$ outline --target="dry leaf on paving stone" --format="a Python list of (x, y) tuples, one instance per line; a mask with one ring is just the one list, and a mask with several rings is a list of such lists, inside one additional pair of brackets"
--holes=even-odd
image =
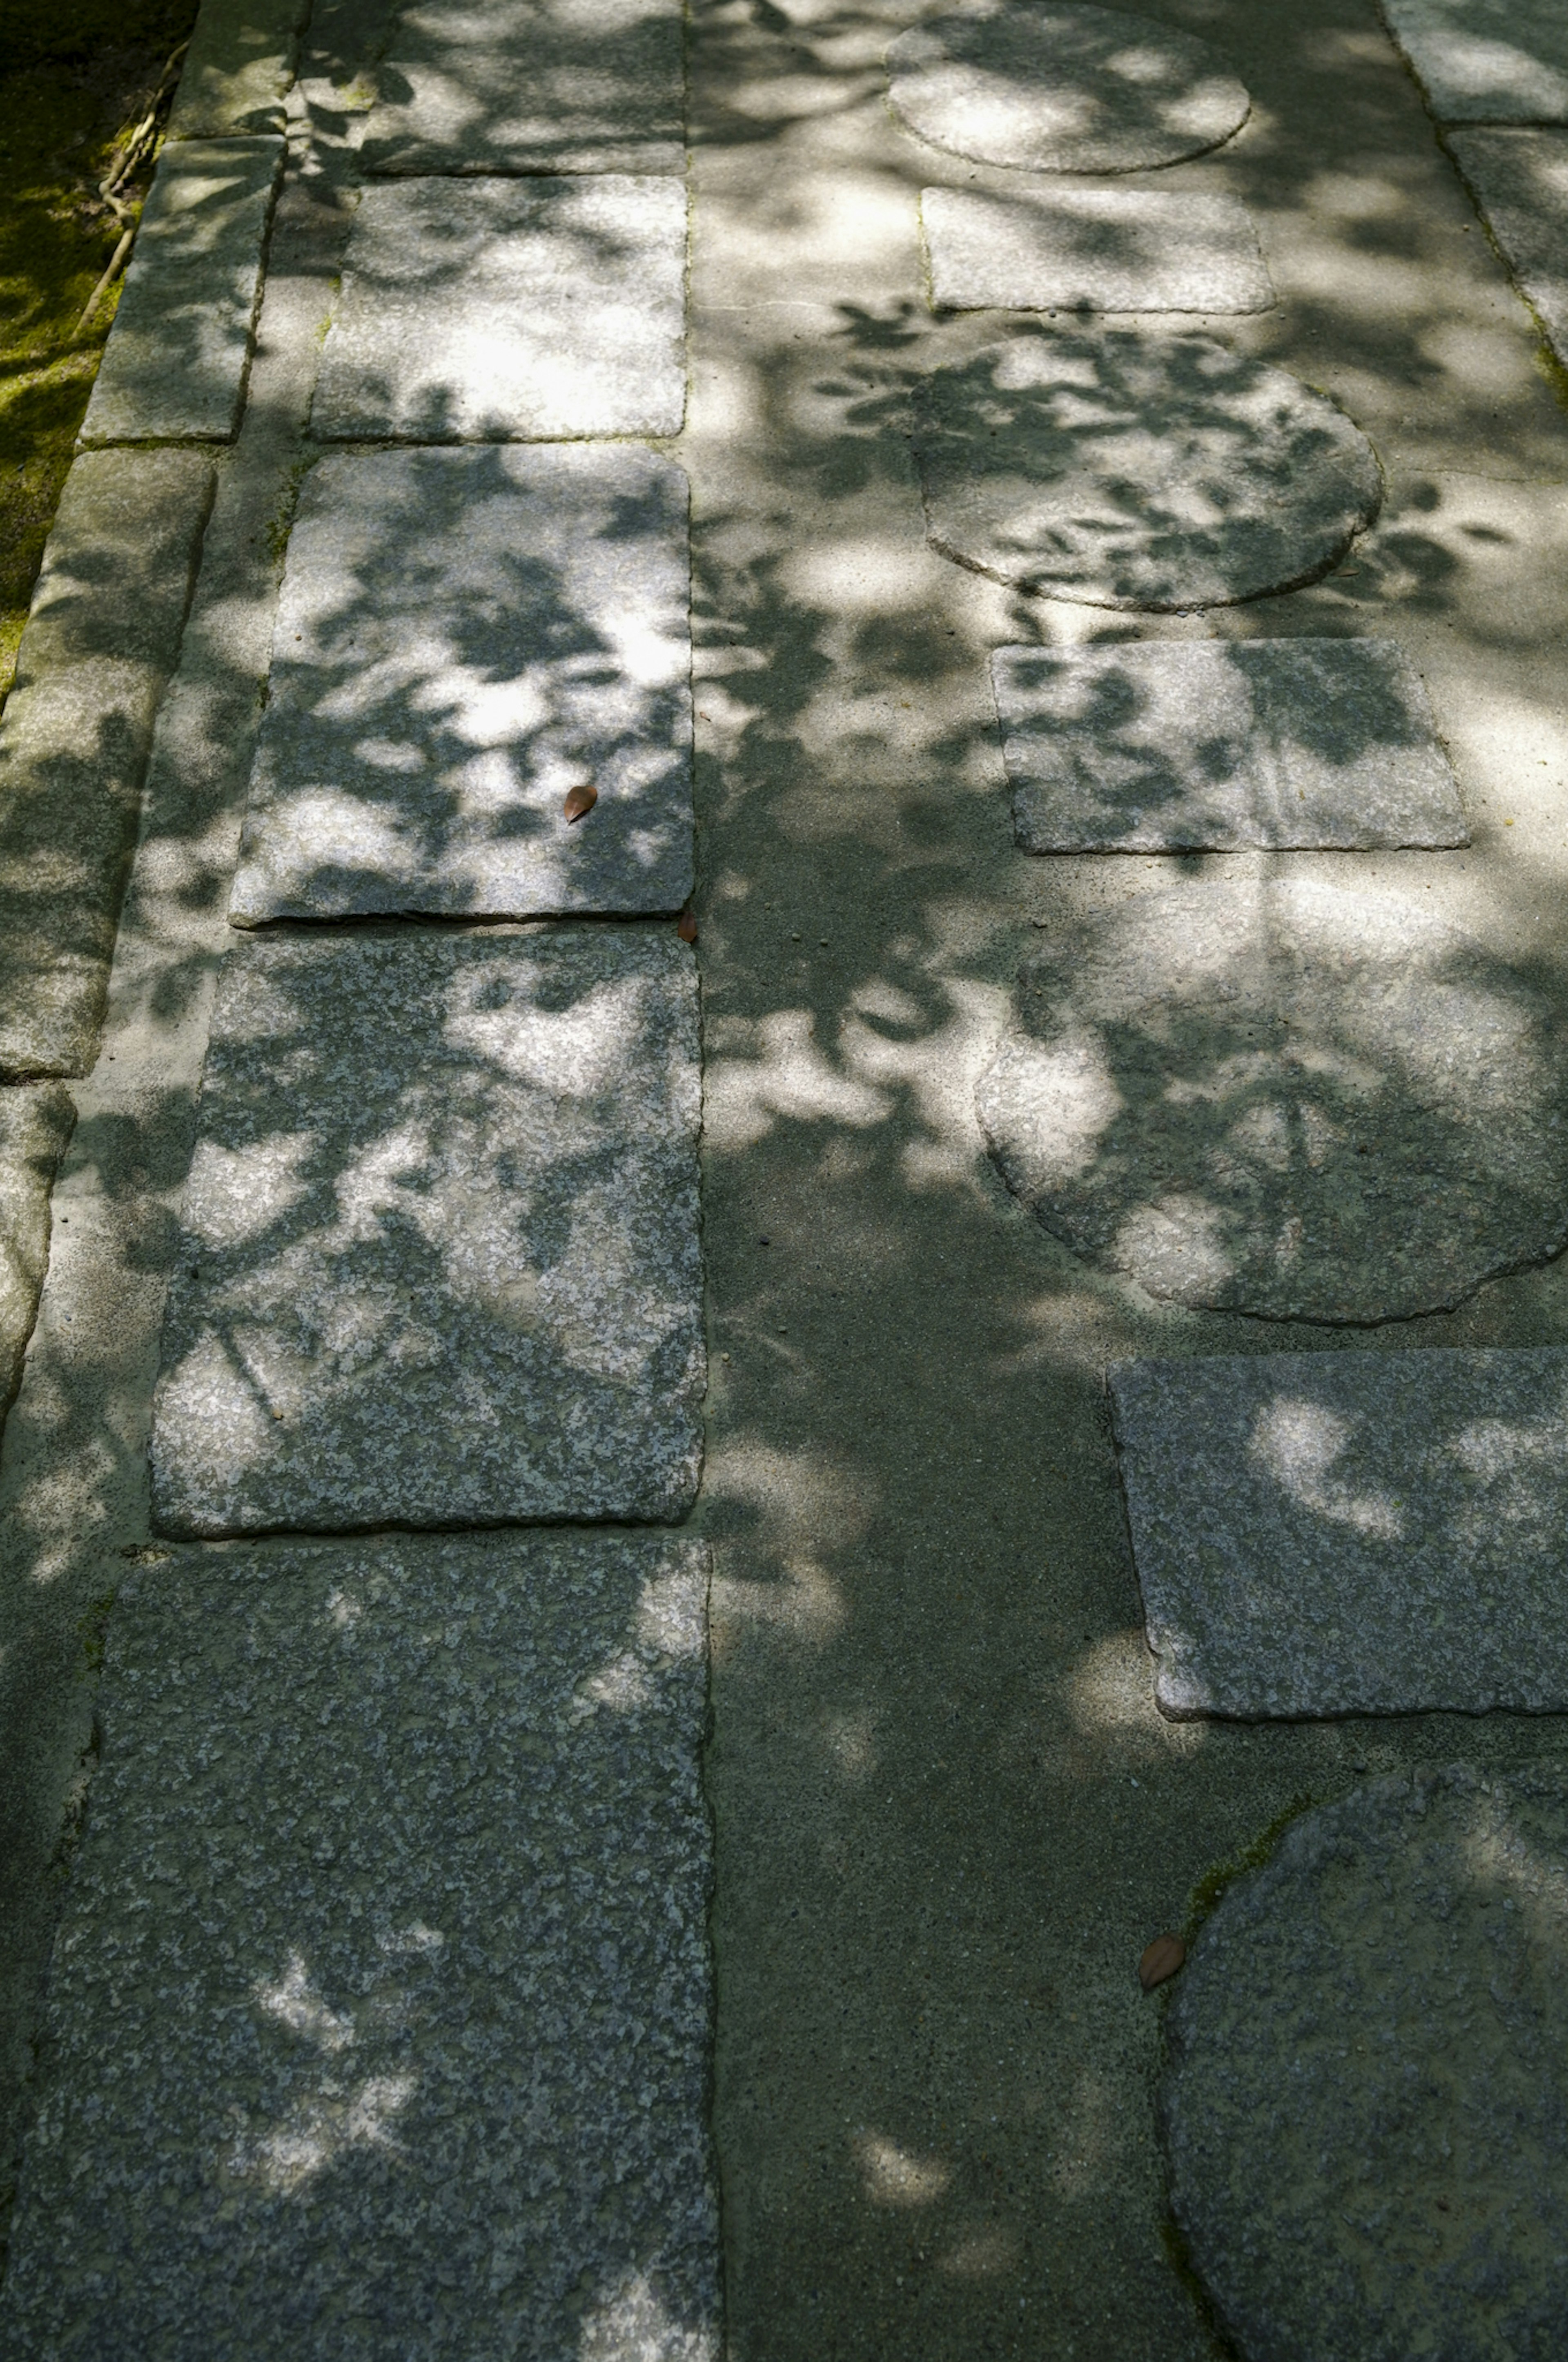
[(1150, 1992), (1177, 1973), (1184, 1964), (1186, 1955), (1184, 1943), (1179, 1936), (1166, 1932), (1155, 1938), (1143, 1952), (1138, 1966), (1139, 1980), (1144, 1991)]
[(687, 909), (682, 911), (677, 923), (677, 933), (682, 942), (694, 944), (697, 938), (697, 926), (695, 914)]
[(562, 808), (567, 822), (575, 822), (591, 811), (598, 800), (598, 789), (592, 783), (583, 782), (573, 787), (566, 795)]

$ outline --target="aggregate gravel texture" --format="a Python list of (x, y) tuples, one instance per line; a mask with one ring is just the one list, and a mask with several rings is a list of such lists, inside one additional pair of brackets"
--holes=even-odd
[(1257, 872), (1202, 877), (1069, 925), (1020, 974), (1010, 1024), (977, 1086), (977, 1109), (992, 1155), (1008, 1185), (1066, 1244), (1157, 1297), (1199, 1308), (1336, 1323), (1394, 1319), (1456, 1304), (1489, 1275), (1544, 1261), (1568, 1238), (1568, 1187), (1562, 1147), (1568, 1111), (1568, 1044), (1561, 1014), (1529, 975), (1436, 914), (1420, 893)]
[(237, 429), (249, 367), (268, 224), (284, 158), (283, 139), (266, 138), (169, 142), (163, 148), (82, 426), (85, 446), (181, 439), (230, 440)]
[(699, 1051), (695, 961), (674, 932), (595, 927), (472, 933), (411, 932), (245, 940), (228, 955), (217, 993), (151, 1440), (155, 1521), (179, 1535), (563, 1518), (671, 1518), (689, 1508), (699, 1476), (704, 1365), (696, 1161)]
[(921, 214), (935, 309), (1081, 309), (1097, 312), (1252, 313), (1270, 309), (1276, 301), (1251, 217), (1237, 199), (1221, 194), (1169, 195), (1140, 190), (1058, 189), (1003, 193), (928, 188), (921, 192)]
[[(674, 464), (635, 447), (576, 446), (331, 454), (308, 477), (291, 540), (247, 829), (229, 911), (236, 922), (396, 911), (521, 916), (566, 911), (677, 911), (692, 891), (690, 634), (686, 478)], [(598, 789), (595, 807), (574, 824), (562, 812), (566, 790), (585, 779)]]
[(1086, 6), (1040, 5), (1040, 0), (973, 0), (965, 8), (927, 17), (895, 39), (888, 51), (890, 104), (905, 125), (929, 144), (981, 162), (1036, 171), (1115, 172), (1164, 165), (1213, 148), (1235, 133), (1249, 113), (1249, 94), (1222, 57), (1203, 41), (1138, 16)]
[(168, 140), (225, 138), (256, 134), (281, 134), (285, 127), (287, 95), (293, 82), (301, 31), (310, 10), (310, 0), (202, 0), (167, 127)]
[(1224, 1894), (1173, 1988), (1162, 2114), (1174, 2211), (1192, 2262), (1239, 2353), (1272, 2362), (1406, 2362), (1415, 2355), (1473, 2362), (1505, 2355), (1545, 2362), (1568, 2338), (1568, 2288), (1561, 2266), (1568, 2236), (1568, 1998), (1561, 1966), (1568, 1932), (1568, 1771), (1545, 1762), (1488, 1774), (1457, 1764), (1387, 1777), (1293, 1822), (1270, 1862)]
[(1454, 130), (1445, 140), (1486, 225), (1562, 363), (1568, 353), (1568, 127)]
[(684, 33), (680, 0), (554, 0), (554, 5), (518, 5), (518, 0), (425, 0), (402, 13), (379, 74), (380, 98), (367, 125), (360, 162), (371, 173), (635, 171), (682, 174), (685, 169)]
[(1568, 1352), (1552, 1348), (1272, 1354), (1125, 1362), (1109, 1374), (1120, 1465), (1160, 1706), (1173, 1716), (1296, 1717), (1342, 1714), (1568, 1710)]
[(1342, 410), (1285, 371), (1200, 336), (1037, 328), (945, 363), (915, 385), (914, 439), (931, 546), (980, 574), (1094, 606), (1166, 611), (1233, 603), (1309, 580), (1339, 560), (1381, 504), (1381, 475), (1371, 445)]
[(674, 1538), (532, 1536), (181, 1553), (146, 1571), (117, 1604), (101, 1699), (102, 1762), (55, 1951), (38, 2093), (0, 2318), (0, 2355), (21, 2356), (464, 2362), (477, 2354), (614, 2362), (707, 2362), (716, 2353), (718, 2226), (706, 2125), (711, 1843), (698, 1767), (706, 1708), (707, 1550)]
[(1437, 737), (1424, 685), (1393, 641), (1299, 638), (1284, 640), (1159, 641), (1071, 650), (1021, 646), (995, 650), (992, 666), (1018, 844), (1031, 852), (1232, 849), (1245, 846), (1355, 848), (1463, 846), (1469, 839), (1453, 770)]
[(684, 184), (667, 176), (606, 174), (589, 177), (411, 179), (368, 185), (362, 194), (347, 246), (342, 294), (325, 345), (312, 419), (313, 433), (329, 440), (387, 437), (420, 443), (677, 434), (684, 419), (686, 204)]
[(1556, 0), (1378, 0), (1392, 38), (1411, 66), (1434, 116), (1444, 123), (1568, 123), (1568, 22)]
[(33, 1329), (49, 1256), (50, 1231), (49, 1191), (75, 1120), (75, 1108), (62, 1085), (56, 1083), (37, 1086), (13, 1086), (0, 1090), (0, 1417), (15, 1399), (19, 1386), (25, 1349)]

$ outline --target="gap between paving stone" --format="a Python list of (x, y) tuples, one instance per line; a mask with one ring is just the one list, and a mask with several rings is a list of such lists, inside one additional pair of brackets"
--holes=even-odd
[(1377, 0), (1389, 33), (1415, 74), (1439, 123), (1519, 123), (1568, 122), (1568, 21), (1557, 0)]
[(921, 218), (934, 308), (1237, 314), (1269, 310), (1276, 301), (1251, 217), (1240, 201), (1223, 194), (1167, 194), (1138, 190), (1058, 189), (1003, 193), (928, 186), (920, 193)]
[(168, 141), (219, 139), (284, 131), (287, 96), (293, 80), (300, 36), (310, 13), (311, 0), (202, 0), (167, 128)]
[(1455, 131), (1445, 134), (1445, 142), (1486, 224), (1561, 363), (1568, 364), (1568, 127)]

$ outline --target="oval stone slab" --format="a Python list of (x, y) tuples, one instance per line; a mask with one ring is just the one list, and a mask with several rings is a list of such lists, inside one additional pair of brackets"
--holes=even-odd
[(1545, 1260), (1568, 1236), (1568, 1048), (1561, 1021), (1525, 976), (1420, 906), (1425, 897), (1252, 875), (1201, 877), (1083, 921), (1021, 975), (1010, 1028), (977, 1087), (977, 1113), (1007, 1186), (1069, 1246), (1161, 1297), (1201, 1308), (1333, 1323), (1372, 1322), (1454, 1306), (1488, 1276)]
[(1020, 334), (938, 368), (915, 388), (915, 440), (930, 543), (944, 555), (981, 574), (1090, 605), (1165, 612), (1234, 603), (1311, 579), (1335, 563), (1381, 504), (1381, 473), (1371, 445), (1342, 410), (1288, 373), (1202, 337), (1045, 330)]
[(1251, 102), (1244, 86), (1206, 43), (1139, 17), (1087, 6), (1038, 6), (1017, 0), (979, 0), (981, 4), (929, 18), (900, 35), (888, 50), (891, 105), (909, 128), (936, 147), (983, 162), (1042, 171), (1113, 172), (1161, 166), (1212, 148), (1230, 137), (1246, 118)]
[(1500, 2355), (1545, 2358), (1568, 2345), (1568, 1773), (1540, 1764), (1496, 1778), (1457, 1767), (1389, 1778), (1293, 1822), (1271, 1862), (1228, 1891), (1194, 1944), (1168, 2018), (1170, 2062), (1160, 2101), (1174, 2210), (1192, 2262), (1238, 2352), (1248, 2357), (1330, 2357), (1335, 2362), (1483, 2361)]

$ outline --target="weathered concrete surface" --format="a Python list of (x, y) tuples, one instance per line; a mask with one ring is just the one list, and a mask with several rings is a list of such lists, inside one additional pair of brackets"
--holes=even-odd
[(1239, 202), (1223, 195), (1167, 195), (1154, 191), (1058, 188), (992, 193), (933, 187), (921, 191), (921, 213), (935, 308), (1080, 309), (1097, 312), (1250, 313), (1270, 309), (1276, 300), (1250, 216)]
[(139, 227), (132, 259), (81, 433), (86, 446), (190, 439), (230, 440), (238, 427), (249, 368), (267, 228), (285, 151), (280, 137), (187, 141), (165, 145)]
[(285, 100), (293, 80), (301, 32), (310, 11), (310, 0), (202, 0), (167, 128), (168, 140), (230, 138), (253, 134), (280, 134), (285, 127)]
[(1160, 641), (1067, 651), (1028, 646), (994, 651), (992, 666), (1018, 844), (1030, 853), (1254, 847), (1459, 847), (1469, 841), (1453, 770), (1436, 735), (1424, 686), (1396, 644), (1388, 640), (1296, 638), (1288, 640)]
[(92, 1064), (156, 710), (176, 658), (211, 497), (213, 473), (204, 456), (190, 451), (91, 453), (78, 458), (66, 481), (18, 655), (16, 684), (0, 723), (0, 1072), (7, 1076), (81, 1075)]
[(670, 177), (608, 175), (523, 179), (427, 179), (367, 186), (354, 219), (341, 298), (327, 341), (312, 419), (313, 433), (328, 439), (394, 438), (427, 442), (677, 434), (685, 413), (685, 189)]
[(0, 2355), (234, 2357), (507, 2354), (711, 2362), (718, 2352), (718, 2226), (704, 2115), (711, 1999), (706, 1926), (712, 1849), (698, 1768), (706, 1709), (707, 1551), (663, 1538), (513, 1538), (181, 1554), (148, 1569), (121, 1600), (100, 1703), (103, 1760), (54, 1956), (38, 2097), (0, 2317)]
[(0, 1090), (0, 1418), (15, 1400), (20, 1382), (25, 1350), (34, 1326), (49, 1256), (50, 1226), (49, 1193), (75, 1119), (75, 1108), (64, 1087), (57, 1083), (32, 1087), (12, 1085)]
[(1409, 61), (1434, 116), (1442, 123), (1521, 123), (1568, 122), (1568, 23), (1554, 0), (1378, 0), (1382, 15), (1397, 44)]
[(1521, 128), (1454, 131), (1445, 140), (1486, 225), (1507, 259), (1520, 290), (1533, 308), (1561, 363), (1568, 352), (1568, 128)]
[(1174, 1987), (1162, 2107), (1176, 2219), (1221, 2323), (1245, 2356), (1331, 2355), (1348, 2362), (1426, 2354), (1475, 2362), (1499, 2353), (1547, 2356), (1568, 2337), (1568, 2297), (1559, 2262), (1568, 2235), (1568, 2099), (1563, 2070), (1568, 2019), (1561, 1966), (1568, 1880), (1568, 1777), (1558, 1763), (1487, 1775), (1467, 1767), (1421, 1767), (1295, 1820), (1270, 1862), (1224, 1894)]
[(1568, 1712), (1568, 1352), (1548, 1350), (1289, 1353), (1123, 1363), (1109, 1374), (1119, 1461), (1160, 1705), (1169, 1714), (1266, 1716), (1424, 1712)]
[(424, 0), (401, 14), (378, 75), (381, 96), (367, 126), (361, 162), (369, 172), (684, 172), (685, 167), (684, 27), (675, 0)]
[(916, 135), (933, 145), (982, 162), (1035, 171), (1107, 172), (1161, 166), (1214, 147), (1233, 135), (1249, 113), (1248, 94), (1217, 52), (1201, 40), (1134, 14), (1075, 5), (1019, 5), (1019, 0), (978, 0), (959, 11), (928, 17), (898, 37), (887, 53), (892, 108)]
[(1201, 337), (1040, 329), (949, 361), (915, 385), (915, 444), (932, 546), (957, 562), (1003, 580), (1093, 605), (1160, 611), (1233, 603), (1304, 582), (1336, 562), (1378, 511), (1382, 479), (1370, 444), (1343, 411), (1288, 374)]
[[(330, 454), (308, 476), (292, 531), (244, 847), (229, 910), (236, 922), (410, 911), (521, 917), (554, 912), (677, 911), (692, 889), (690, 646), (686, 480), (674, 464), (638, 448), (577, 447)], [(587, 779), (598, 790), (591, 812), (573, 824), (562, 812), (567, 789)]]

